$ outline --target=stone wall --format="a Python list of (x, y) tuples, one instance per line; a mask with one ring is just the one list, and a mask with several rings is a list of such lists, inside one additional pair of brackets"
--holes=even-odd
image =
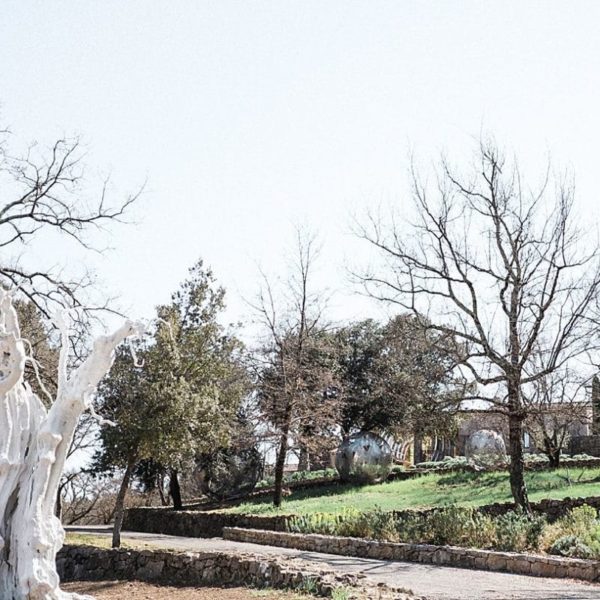
[[(533, 512), (545, 515), (550, 523), (558, 519), (566, 515), (571, 509), (586, 505), (591, 506), (597, 510), (600, 510), (600, 496), (592, 496), (594, 497), (566, 498), (559, 500), (549, 499), (545, 499), (539, 502), (532, 502), (531, 505)], [(478, 509), (483, 513), (492, 516), (498, 516), (514, 509), (514, 503), (496, 503), (483, 506)]]
[(234, 528), (226, 528), (223, 533), (226, 540), (263, 544), (309, 551), (382, 560), (394, 560), (505, 572), (538, 576), (582, 579), (594, 582), (600, 580), (600, 561), (596, 561), (515, 553), (468, 549), (458, 547), (384, 542), (355, 538), (318, 535), (296, 534)]
[[(233, 527), (285, 532), (292, 515), (274, 515), (268, 516), (213, 512), (189, 511), (175, 511), (171, 508), (142, 508), (127, 509), (123, 528), (126, 530), (191, 537), (222, 537), (224, 528)], [(532, 510), (536, 513), (546, 515), (548, 521), (552, 522), (566, 514), (570, 509), (588, 504), (600, 511), (600, 496), (580, 498), (566, 498), (562, 500), (547, 499), (536, 503), (531, 503)], [(478, 507), (478, 511), (491, 516), (498, 516), (515, 509), (513, 503), (497, 503)], [(416, 512), (425, 515), (440, 508), (430, 508), (426, 509), (409, 509), (393, 512), (396, 517), (410, 516)]]
[[(549, 522), (552, 523), (558, 519), (565, 516), (571, 509), (586, 505), (591, 506), (600, 512), (600, 496), (591, 496), (584, 498), (565, 498), (561, 500), (552, 500), (548, 499), (530, 503), (531, 509), (535, 514), (545, 515)], [(512, 502), (497, 502), (476, 507), (479, 512), (492, 517), (498, 517), (516, 509)], [(440, 506), (435, 508), (409, 508), (405, 510), (396, 510), (392, 511), (395, 517), (399, 518), (408, 517), (416, 513), (424, 515), (440, 510)], [(266, 527), (258, 527), (255, 529), (266, 529)]]
[(584, 453), (596, 457), (600, 457), (600, 435), (584, 435), (580, 436), (574, 436), (570, 441), (569, 449), (572, 454), (580, 454)]
[(111, 550), (88, 546), (64, 546), (57, 555), (57, 568), (61, 581), (96, 581), (120, 579), (189, 586), (216, 585), (220, 586), (235, 585), (262, 587), (301, 589), (313, 589), (321, 597), (331, 597), (334, 589), (342, 587), (348, 589), (355, 600), (373, 600), (377, 599), (402, 600), (417, 600), (407, 593), (391, 588), (370, 588), (355, 575), (337, 575), (332, 571), (314, 570), (299, 562), (281, 557), (273, 558), (248, 553), (194, 552), (176, 552), (160, 550)]
[[(571, 510), (584, 505), (588, 505), (600, 512), (600, 497), (595, 496), (593, 497), (571, 498), (565, 498), (561, 500), (549, 499), (545, 499), (539, 502), (534, 502), (530, 503), (531, 508), (534, 513), (546, 516), (547, 520), (551, 523), (564, 516)], [(508, 503), (495, 503), (476, 507), (476, 510), (484, 514), (494, 517), (502, 515), (515, 510), (515, 504), (510, 502)], [(425, 516), (444, 507), (432, 507), (434, 508), (415, 509), (411, 509), (392, 511), (395, 517), (399, 518), (408, 517), (417, 513)]]
[(194, 511), (175, 511), (171, 508), (153, 508), (142, 507), (127, 509), (122, 529), (134, 531), (192, 537), (222, 537), (223, 527), (239, 527), (285, 531), (290, 515), (259, 516), (230, 513)]
[[(231, 497), (221, 501), (217, 501), (202, 499), (195, 501), (186, 502), (185, 507), (188, 509), (213, 510), (238, 505), (244, 502), (252, 501), (260, 499), (267, 499), (273, 496), (274, 492), (274, 486), (268, 486), (270, 487), (258, 488), (247, 494)], [(283, 487), (290, 492), (319, 488), (325, 486), (332, 487), (344, 485), (338, 477), (320, 478), (286, 482)]]

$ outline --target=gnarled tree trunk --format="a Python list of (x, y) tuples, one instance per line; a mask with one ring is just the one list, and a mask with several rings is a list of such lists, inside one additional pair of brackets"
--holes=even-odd
[(63, 544), (64, 532), (59, 519), (54, 514), (58, 486), (75, 427), (82, 412), (91, 407), (92, 394), (100, 380), (107, 372), (112, 364), (114, 348), (127, 337), (141, 332), (140, 327), (128, 322), (111, 335), (98, 338), (88, 359), (67, 376), (68, 326), (61, 318), (62, 346), (59, 369), (57, 395), (50, 409), (46, 408), (23, 379), (26, 356), (10, 294), (0, 290), (0, 598), (15, 600), (63, 600), (78, 596), (61, 592), (55, 562), (56, 553)]

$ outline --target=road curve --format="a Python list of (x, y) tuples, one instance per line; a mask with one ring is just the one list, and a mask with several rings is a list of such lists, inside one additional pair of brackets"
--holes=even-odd
[[(123, 532), (121, 540), (181, 551), (234, 551), (268, 555), (277, 555), (304, 561), (314, 566), (321, 565), (341, 573), (362, 574), (374, 582), (410, 589), (417, 595), (433, 600), (600, 600), (600, 585), (565, 579), (545, 578), (414, 563), (357, 558), (230, 541), (217, 538), (192, 538), (135, 532)], [(66, 530), (92, 533), (96, 535), (109, 535), (109, 529), (100, 527), (73, 527)]]

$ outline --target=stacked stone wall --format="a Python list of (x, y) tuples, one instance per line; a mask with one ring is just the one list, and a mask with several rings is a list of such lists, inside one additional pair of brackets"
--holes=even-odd
[(585, 436), (575, 436), (571, 439), (569, 449), (571, 454), (587, 454), (596, 457), (600, 457), (600, 435), (587, 435)]
[(337, 575), (332, 571), (311, 569), (306, 564), (280, 557), (270, 558), (249, 553), (191, 552), (184, 553), (160, 550), (111, 550), (88, 546), (64, 546), (57, 556), (57, 568), (61, 581), (73, 581), (134, 580), (172, 585), (195, 586), (216, 585), (220, 587), (235, 585), (284, 589), (310, 589), (323, 597), (331, 597), (336, 587), (347, 589), (354, 600), (377, 600), (381, 599), (398, 600), (417, 600), (407, 592), (385, 587), (371, 588), (355, 575)]
[(287, 523), (291, 516), (287, 515), (261, 516), (219, 512), (207, 512), (190, 510), (176, 511), (171, 508), (144, 508), (127, 509), (122, 529), (133, 531), (191, 537), (221, 537), (224, 527), (239, 527), (265, 529), (276, 531), (285, 531)]
[(298, 550), (382, 560), (408, 561), (422, 563), (547, 577), (580, 579), (592, 582), (600, 581), (600, 561), (587, 560), (471, 549), (458, 547), (385, 542), (355, 538), (320, 535), (309, 535), (234, 528), (225, 528), (224, 537), (229, 540), (298, 549)]

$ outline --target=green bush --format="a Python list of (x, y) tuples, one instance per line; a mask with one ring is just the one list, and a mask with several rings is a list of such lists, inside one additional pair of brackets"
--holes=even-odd
[(355, 510), (348, 509), (343, 512), (338, 514), (326, 513), (314, 513), (306, 515), (298, 515), (289, 520), (287, 524), (287, 530), (292, 533), (332, 535), (352, 535), (349, 533), (344, 533), (346, 522), (351, 522), (359, 517), (361, 513)]
[(364, 537), (389, 541), (398, 541), (398, 534), (396, 526), (396, 519), (393, 513), (382, 510), (376, 506), (375, 510), (366, 513), (362, 513), (354, 520), (354, 531), (353, 535), (356, 537)]
[(467, 457), (461, 456), (452, 457), (450, 456), (446, 456), (440, 461), (427, 461), (415, 464), (416, 468), (435, 470), (444, 470), (463, 467), (468, 465)]
[(546, 546), (551, 554), (581, 558), (600, 558), (600, 523), (595, 509), (587, 504), (583, 506), (573, 509), (566, 515), (549, 527), (546, 533)]
[(556, 540), (549, 549), (549, 553), (556, 555), (588, 559), (595, 558), (596, 556), (594, 550), (587, 545), (584, 540), (577, 536), (573, 535), (565, 535)]
[[(338, 478), (337, 470), (333, 468), (326, 468), (326, 469), (311, 471), (298, 471), (284, 474), (284, 478), (283, 479), (284, 485), (294, 482), (309, 481), (317, 479), (329, 479), (334, 480)], [(258, 488), (270, 487), (274, 485), (275, 480), (274, 476), (268, 476), (259, 481), (256, 486)]]
[(564, 533), (575, 536), (584, 537), (592, 534), (594, 530), (598, 529), (599, 522), (597, 518), (597, 510), (587, 504), (582, 506), (572, 509), (566, 516), (558, 520), (558, 524)]
[(484, 548), (492, 547), (494, 540), (494, 527), (492, 519), (470, 507), (451, 506), (423, 514), (417, 513), (404, 515), (396, 519), (397, 540), (410, 543), (426, 543), (442, 545), (454, 545)]
[(288, 523), (288, 531), (305, 534), (313, 533), (412, 543), (424, 543), (522, 552), (545, 550), (553, 554), (582, 558), (600, 558), (600, 523), (595, 509), (585, 506), (571, 510), (567, 515), (550, 526), (544, 516), (529, 516), (523, 512), (511, 511), (495, 518), (481, 513), (476, 508), (453, 505), (424, 513), (417, 512), (398, 515), (378, 508), (364, 513), (350, 508), (339, 514), (319, 513), (293, 517)]
[(494, 547), (499, 550), (512, 551), (539, 550), (542, 537), (547, 522), (545, 516), (529, 516), (521, 512), (513, 511), (504, 514), (496, 518), (495, 523), (495, 542)]
[(316, 578), (312, 577), (308, 577), (303, 579), (297, 589), (302, 592), (309, 595), (316, 595), (318, 591), (318, 583)]
[(295, 516), (287, 522), (287, 530), (293, 533), (333, 535), (397, 541), (398, 536), (396, 530), (396, 523), (393, 513), (383, 511), (377, 508), (372, 511), (364, 512), (348, 509), (339, 514), (323, 513), (314, 513), (309, 515)]
[(492, 519), (480, 513), (473, 508), (469, 507), (450, 506), (444, 509), (434, 511), (426, 520), (429, 536), (431, 543), (481, 547), (490, 547), (494, 542), (494, 528)]
[(346, 588), (342, 587), (337, 587), (339, 588), (335, 588), (332, 592), (331, 599), (334, 600), (349, 600), (351, 595), (351, 591)]

